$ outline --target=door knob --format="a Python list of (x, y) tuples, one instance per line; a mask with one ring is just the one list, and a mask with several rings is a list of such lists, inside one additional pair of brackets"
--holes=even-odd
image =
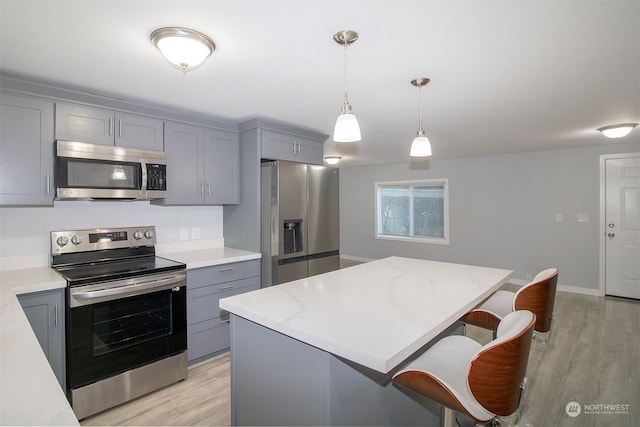
[(610, 238), (612, 238), (616, 235), (612, 232), (610, 232), (606, 235)]

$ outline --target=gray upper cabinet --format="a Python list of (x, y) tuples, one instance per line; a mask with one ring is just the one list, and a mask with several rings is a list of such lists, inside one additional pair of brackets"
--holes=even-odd
[(204, 154), (205, 164), (205, 204), (214, 204), (218, 205), (239, 203), (240, 189), (240, 181), (239, 139), (236, 133), (205, 128)]
[(167, 195), (165, 199), (152, 201), (153, 204), (176, 205), (217, 205), (238, 203), (239, 197), (239, 142), (237, 133), (176, 122), (165, 122), (165, 143), (164, 148), (167, 155)]
[(284, 160), (312, 164), (323, 165), (323, 141), (312, 140), (286, 133), (276, 132), (268, 130), (262, 130), (261, 145), (262, 158), (277, 160)]
[(74, 104), (56, 103), (55, 139), (72, 140), (96, 144), (109, 145), (163, 151), (163, 121), (155, 118), (103, 109)]
[(1, 108), (0, 113), (0, 206), (20, 205), (25, 206), (52, 206), (54, 194), (53, 187), (53, 167), (54, 109), (53, 102), (37, 98), (3, 93), (0, 99)]

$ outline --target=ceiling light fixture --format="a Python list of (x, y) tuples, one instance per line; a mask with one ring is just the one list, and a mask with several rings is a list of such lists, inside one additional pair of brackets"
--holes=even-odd
[(337, 142), (356, 142), (361, 140), (361, 134), (359, 125), (356, 116), (351, 112), (352, 110), (348, 100), (347, 77), (347, 47), (358, 39), (358, 33), (350, 30), (344, 30), (334, 34), (333, 39), (339, 44), (344, 45), (344, 101), (341, 107), (341, 111), (336, 121), (333, 134), (333, 140)]
[(419, 130), (417, 131), (417, 135), (414, 139), (411, 146), (410, 153), (410, 157), (424, 157), (431, 156), (432, 152), (430, 142), (426, 136), (422, 124), (422, 116), (421, 93), (422, 86), (426, 85), (431, 80), (428, 78), (419, 78), (411, 81), (411, 84), (419, 88)]
[(175, 27), (163, 27), (151, 32), (150, 39), (168, 61), (186, 74), (186, 72), (198, 68), (213, 52), (216, 48), (214, 41), (209, 37), (204, 34), (197, 31), (185, 28)]
[(623, 137), (629, 134), (639, 123), (626, 123), (624, 124), (612, 125), (599, 128), (597, 130), (601, 132), (605, 136), (609, 138), (618, 138)]
[(324, 157), (324, 159), (327, 164), (334, 165), (340, 162), (341, 158), (340, 156), (328, 156)]

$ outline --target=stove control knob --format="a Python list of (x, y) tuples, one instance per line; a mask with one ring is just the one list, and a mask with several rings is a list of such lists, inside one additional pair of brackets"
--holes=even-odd
[(144, 232), (144, 236), (148, 239), (150, 239), (154, 237), (154, 234), (152, 230), (148, 230)]
[(138, 230), (139, 231), (135, 231), (133, 235), (134, 239), (138, 240), (142, 238), (142, 232)]
[(67, 236), (59, 236), (56, 241), (58, 245), (58, 246), (62, 247), (66, 245), (67, 245), (69, 240)]
[(71, 241), (74, 245), (78, 245), (82, 243), (83, 240), (81, 236), (75, 235), (71, 237)]

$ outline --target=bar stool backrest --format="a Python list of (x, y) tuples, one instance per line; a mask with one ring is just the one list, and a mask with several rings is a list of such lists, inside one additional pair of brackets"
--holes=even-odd
[(536, 314), (536, 324), (534, 329), (539, 332), (544, 333), (549, 332), (551, 326), (551, 322), (554, 306), (557, 283), (558, 273), (557, 268), (549, 268), (538, 273), (530, 283), (519, 289), (514, 298), (514, 310), (528, 310)]
[(528, 310), (520, 310), (508, 314), (501, 322), (497, 330), (497, 338), (487, 344), (480, 349), (470, 364), (468, 375), (468, 384), (473, 395), (480, 404), (489, 411), (495, 414), (505, 416), (513, 414), (518, 408), (521, 396), (520, 389), (525, 377), (536, 316)]

